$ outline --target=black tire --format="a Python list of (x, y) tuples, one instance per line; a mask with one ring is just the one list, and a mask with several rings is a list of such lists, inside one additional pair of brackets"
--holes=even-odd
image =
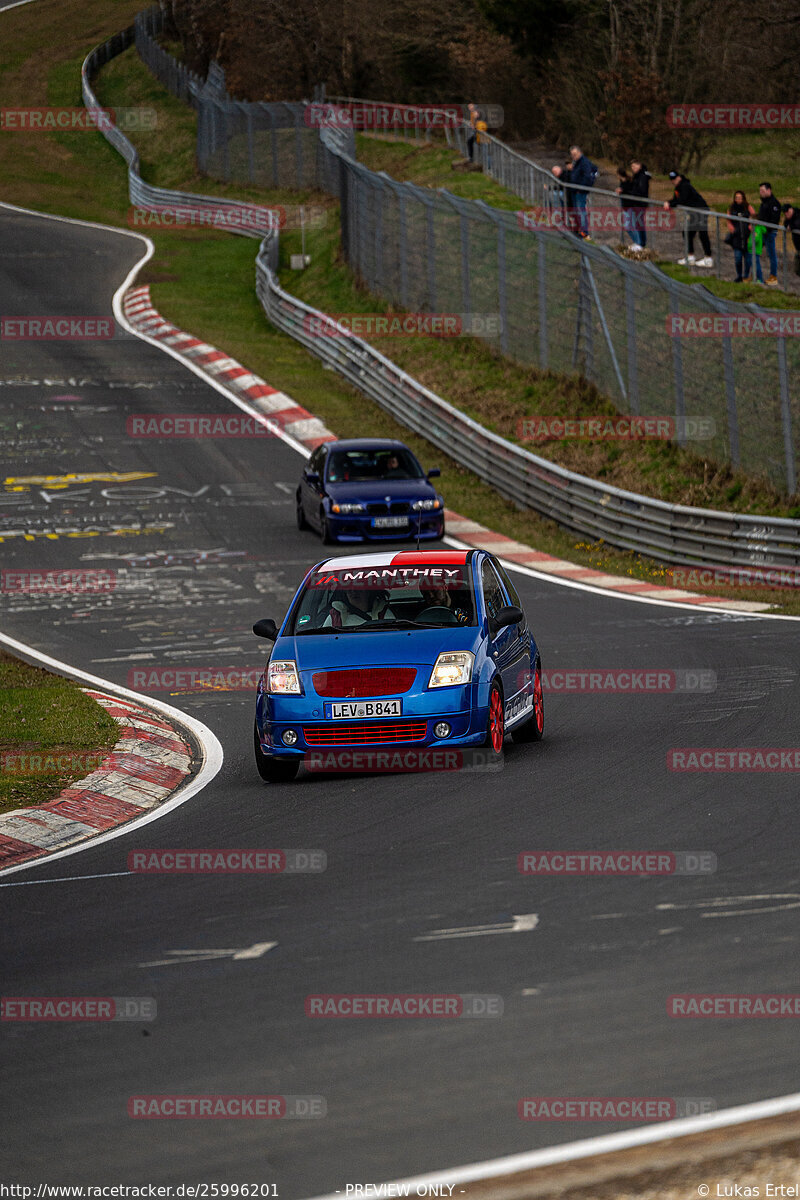
[(326, 515), (323, 509), (320, 513), (320, 532), (321, 540), (323, 545), (333, 545), (335, 540), (330, 531)]
[(483, 744), (488, 750), (491, 757), (497, 759), (501, 758), (505, 731), (504, 706), (502, 691), (498, 683), (494, 682), (490, 690), (489, 707), (486, 732)]
[(305, 531), (310, 528), (309, 524), (305, 516), (299, 494), (296, 496), (296, 520), (298, 530)]
[(254, 726), (254, 747), (256, 764), (259, 775), (265, 782), (276, 783), (282, 783), (291, 782), (297, 775), (300, 763), (295, 759), (286, 760), (274, 758), (264, 754), (261, 747), (257, 723)]
[(544, 731), (544, 706), (541, 673), (541, 661), (537, 658), (534, 670), (534, 708), (530, 718), (511, 732), (512, 739), (516, 742), (523, 743), (541, 741)]

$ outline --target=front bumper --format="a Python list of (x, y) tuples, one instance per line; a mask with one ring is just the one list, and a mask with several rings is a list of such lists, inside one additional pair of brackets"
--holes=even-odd
[[(472, 703), (478, 691), (473, 684), (456, 687), (406, 693), (402, 695), (403, 709), (401, 716), (387, 720), (380, 718), (355, 718), (351, 720), (325, 720), (323, 714), (325, 700), (313, 695), (291, 697), (259, 695), (257, 703), (257, 721), (263, 753), (274, 757), (299, 758), (322, 750), (409, 747), (419, 748), (480, 746), (484, 741), (488, 717), (487, 707)], [(368, 740), (341, 740), (349, 727), (368, 729)], [(441, 720), (451, 725), (451, 735), (446, 738), (436, 738), (433, 727)], [(297, 734), (297, 742), (289, 748), (282, 742), (282, 734), (290, 728)], [(413, 737), (404, 738), (402, 726), (413, 726)]]
[(416, 539), (419, 531), (420, 541), (441, 538), (444, 532), (444, 514), (443, 510), (421, 514), (421, 518), (415, 513), (409, 514), (407, 525), (391, 528), (373, 527), (373, 517), (356, 515), (338, 516), (332, 513), (327, 514), (329, 534), (340, 541), (379, 541)]

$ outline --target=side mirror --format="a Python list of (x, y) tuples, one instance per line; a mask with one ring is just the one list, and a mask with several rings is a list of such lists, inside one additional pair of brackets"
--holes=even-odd
[(305, 471), (305, 478), (309, 485), (316, 487), (320, 482), (320, 477), (317, 472), (309, 471)]
[(270, 618), (258, 620), (253, 626), (253, 631), (256, 636), (265, 638), (272, 641), (276, 641), (278, 634), (278, 628), (274, 620)]
[(490, 618), (490, 629), (494, 632), (511, 625), (518, 624), (524, 620), (524, 615), (521, 609), (516, 606), (508, 605), (498, 610), (494, 617)]
[(428, 479), (439, 477), (441, 475), (441, 471), (439, 467), (435, 467), (428, 470), (427, 475)]

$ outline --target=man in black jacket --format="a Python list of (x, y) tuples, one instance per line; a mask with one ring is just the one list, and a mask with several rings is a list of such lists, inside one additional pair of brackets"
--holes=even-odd
[(634, 243), (634, 248), (638, 250), (646, 248), (647, 238), (645, 220), (648, 207), (646, 200), (649, 194), (650, 175), (643, 164), (637, 160), (632, 160), (630, 164), (631, 174), (628, 186), (627, 201), (631, 214), (630, 220), (631, 224), (630, 230)]
[[(763, 181), (759, 186), (761, 201), (756, 220), (773, 225), (779, 225), (781, 217), (781, 205), (773, 194), (771, 184)], [(764, 247), (769, 255), (770, 273), (766, 281), (768, 286), (777, 286), (777, 262), (776, 245), (777, 229), (764, 229)], [(760, 256), (756, 256), (757, 276), (761, 277)]]
[(708, 204), (699, 192), (692, 186), (689, 178), (677, 171), (671, 171), (668, 176), (674, 185), (674, 193), (672, 199), (664, 203), (664, 210), (679, 207), (702, 211), (689, 211), (687, 221), (688, 251), (687, 256), (678, 260), (679, 265), (695, 265), (695, 257), (693, 252), (695, 235), (698, 235), (705, 256), (697, 261), (696, 265), (700, 267), (713, 267), (713, 261), (708, 233), (708, 219), (705, 214), (708, 210)]

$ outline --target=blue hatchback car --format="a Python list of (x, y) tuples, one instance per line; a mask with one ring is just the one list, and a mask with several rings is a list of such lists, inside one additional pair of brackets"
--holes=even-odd
[[(308, 571), (279, 630), (272, 619), (257, 621), (252, 630), (275, 643), (258, 685), (254, 734), (256, 766), (263, 780), (278, 782), (293, 779), (305, 758), (307, 765), (336, 750), (340, 762), (356, 762), (352, 750), (369, 750), (486, 747), (490, 756), (500, 756), (507, 731), (518, 741), (536, 741), (543, 736), (544, 720), (540, 653), (510, 578), (495, 557), (481, 550), (386, 551), (327, 559)], [(369, 771), (370, 756), (359, 759)]]
[(398, 440), (352, 439), (325, 443), (315, 449), (305, 467), (296, 494), (297, 525), (300, 530), (312, 528), (319, 533), (324, 544), (413, 538), (418, 540), (443, 538), (445, 529), (444, 500), (429, 481), (441, 473), (437, 467), (425, 473), (411, 450)]

